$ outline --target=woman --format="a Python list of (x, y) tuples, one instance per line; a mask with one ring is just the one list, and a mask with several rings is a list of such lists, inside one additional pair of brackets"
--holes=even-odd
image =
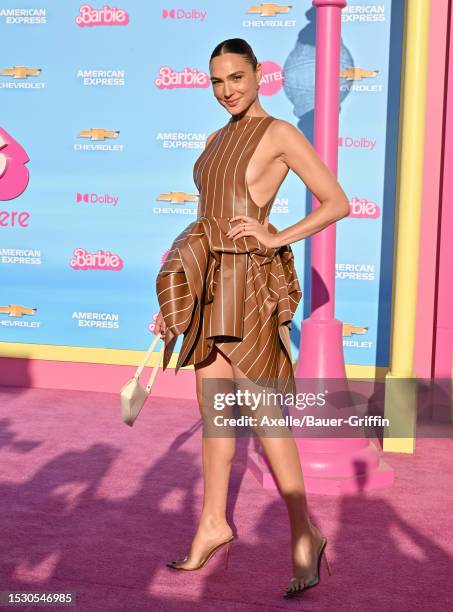
[[(184, 339), (176, 367), (194, 364), (198, 400), (202, 415), (207, 413), (206, 381), (211, 378), (241, 381), (253, 384), (272, 379), (280, 389), (295, 391), (289, 339), (291, 319), (302, 295), (295, 270), (290, 244), (310, 236), (349, 214), (349, 203), (346, 195), (334, 176), (318, 156), (306, 137), (291, 123), (273, 117), (264, 111), (258, 98), (262, 69), (246, 40), (236, 38), (224, 41), (215, 48), (210, 59), (210, 76), (215, 98), (231, 115), (229, 122), (208, 137), (205, 148), (194, 165), (194, 180), (200, 192), (198, 216), (175, 240), (157, 277), (156, 286), (160, 309), (154, 330), (165, 338), (164, 370), (167, 366), (178, 335), (184, 332)], [(257, 434), (289, 512), (293, 575), (283, 596), (291, 596), (319, 583), (319, 563), (328, 542), (310, 521), (298, 451), (293, 436), (276, 437)], [(203, 436), (204, 500), (198, 527), (188, 555), (168, 564), (173, 569), (192, 570), (201, 568), (219, 548), (226, 546), (226, 552), (234, 534), (226, 519), (227, 494), (231, 465), (235, 450), (235, 437)], [(301, 221), (281, 231), (269, 224), (268, 217), (278, 189), (291, 168), (322, 204)]]

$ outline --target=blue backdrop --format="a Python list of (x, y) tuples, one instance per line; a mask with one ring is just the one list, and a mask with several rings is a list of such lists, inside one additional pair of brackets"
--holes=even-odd
[[(193, 164), (203, 148), (207, 135), (225, 124), (229, 117), (215, 100), (208, 79), (210, 54), (218, 42), (230, 37), (246, 38), (264, 67), (259, 101), (269, 114), (294, 122), (312, 142), (315, 54), (315, 11), (308, 0), (286, 5), (253, 5), (244, 1), (191, 3), (183, 0), (173, 8), (166, 3), (124, 0), (114, 5), (48, 1), (32, 2), (13, 0), (0, 6), (0, 34), (2, 42), (0, 149), (0, 268), (1, 282), (0, 341), (7, 342), (141, 350), (148, 348), (158, 307), (154, 280), (172, 240), (197, 214), (197, 193), (192, 176)], [(346, 364), (388, 365), (395, 187), (402, 27), (402, 3), (386, 0), (375, 4), (351, 3), (342, 12), (342, 39), (340, 97), (339, 180), (351, 201), (351, 215), (337, 224), (336, 317), (343, 322)], [(310, 194), (301, 180), (290, 171), (277, 196), (269, 221), (281, 230), (310, 212)], [(292, 244), (304, 296), (295, 315), (292, 333), (294, 359), (298, 354), (301, 320), (309, 315), (310, 301), (309, 275), (310, 239)], [(24, 174), (22, 154), (28, 157)]]

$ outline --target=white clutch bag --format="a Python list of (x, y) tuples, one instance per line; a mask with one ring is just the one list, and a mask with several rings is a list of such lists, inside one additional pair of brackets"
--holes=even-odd
[(165, 346), (162, 340), (162, 346), (159, 352), (159, 356), (157, 362), (154, 366), (147, 386), (145, 388), (140, 385), (139, 378), (145, 366), (159, 339), (161, 339), (159, 335), (156, 335), (151, 344), (143, 361), (138, 367), (134, 376), (126, 382), (120, 391), (121, 409), (121, 415), (123, 420), (127, 425), (132, 426), (145, 402), (149, 395), (161, 363)]

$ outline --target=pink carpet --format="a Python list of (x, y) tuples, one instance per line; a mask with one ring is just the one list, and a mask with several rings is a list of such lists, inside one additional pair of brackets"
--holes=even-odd
[(248, 440), (239, 439), (230, 488), (229, 520), (238, 537), (231, 547), (229, 569), (223, 569), (223, 550), (200, 572), (175, 572), (164, 564), (187, 551), (197, 523), (202, 493), (200, 445), (201, 431), (196, 402), (150, 398), (133, 429), (120, 422), (119, 397), (111, 394), (4, 387), (0, 389), (0, 543), (0, 590), (76, 592), (77, 607), (20, 607), (24, 610), (142, 611), (211, 610), (270, 611), (280, 610), (433, 611), (450, 609), (453, 596), (453, 488), (451, 440), (418, 439), (415, 455), (385, 454), (386, 460), (395, 469), (396, 481), (392, 488), (344, 498), (310, 495), (309, 501), (313, 520), (329, 538), (327, 551), (333, 573), (329, 578), (323, 563), (321, 584), (298, 599), (287, 601), (280, 596), (291, 574), (288, 521), (284, 504), (277, 492), (263, 490), (245, 467)]

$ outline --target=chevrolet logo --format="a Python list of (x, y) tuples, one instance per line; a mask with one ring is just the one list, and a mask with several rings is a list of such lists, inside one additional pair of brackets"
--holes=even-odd
[(379, 71), (377, 70), (367, 70), (357, 67), (352, 67), (340, 71), (340, 77), (344, 77), (348, 80), (353, 80), (355, 81), (360, 80), (366, 77), (376, 77)]
[(362, 335), (367, 333), (368, 329), (368, 327), (358, 326), (353, 325), (349, 323), (344, 323), (342, 327), (343, 332), (343, 336), (349, 337), (353, 335), (360, 334)]
[(36, 308), (29, 308), (19, 305), (15, 304), (11, 304), (7, 306), (0, 306), (0, 313), (7, 314), (12, 317), (20, 317), (26, 314), (33, 315), (36, 313)]
[(89, 138), (93, 141), (99, 141), (104, 140), (107, 138), (117, 138), (119, 134), (119, 130), (107, 130), (103, 128), (92, 128), (89, 130), (81, 130), (78, 137)]
[(167, 201), (173, 204), (183, 204), (186, 202), (194, 202), (198, 200), (198, 196), (186, 194), (185, 192), (179, 192), (173, 192), (160, 194), (157, 199), (159, 201)]
[(292, 5), (278, 5), (274, 3), (263, 3), (260, 5), (252, 5), (247, 11), (247, 13), (252, 14), (257, 14), (263, 16), (275, 16), (276, 14), (289, 13), (292, 8)]
[(39, 76), (41, 72), (41, 68), (29, 68), (25, 66), (15, 66), (12, 68), (4, 68), (1, 74), (3, 76), (11, 76), (16, 79), (24, 79), (30, 76)]

